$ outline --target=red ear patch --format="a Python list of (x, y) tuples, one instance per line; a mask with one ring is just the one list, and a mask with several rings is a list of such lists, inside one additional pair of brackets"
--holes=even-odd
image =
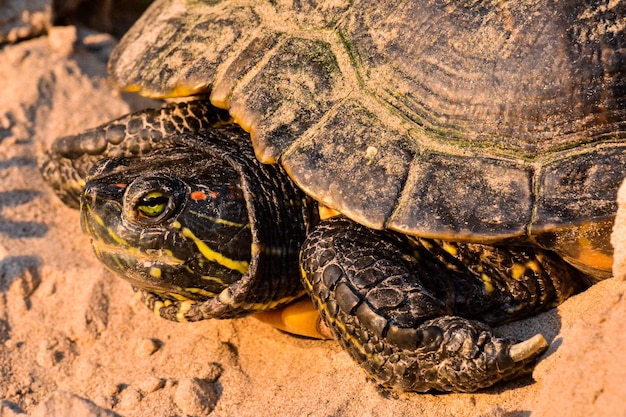
[(204, 200), (205, 200), (208, 198), (206, 194), (204, 192), (200, 191), (195, 191), (190, 194), (191, 199), (195, 201)]

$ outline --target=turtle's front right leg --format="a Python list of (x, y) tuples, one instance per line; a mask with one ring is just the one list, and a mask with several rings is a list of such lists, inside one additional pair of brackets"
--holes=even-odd
[(442, 391), (472, 391), (531, 372), (535, 362), (548, 346), (541, 334), (520, 343), (495, 336), (488, 325), (514, 320), (550, 308), (583, 287), (585, 279), (578, 271), (551, 254), (528, 248), (496, 248), (484, 245), (462, 244), (411, 238), (392, 232), (372, 230), (344, 218), (323, 221), (306, 241), (302, 251), (303, 280), (317, 307), (335, 336), (361, 366), (381, 385), (398, 389), (423, 392), (432, 389)]

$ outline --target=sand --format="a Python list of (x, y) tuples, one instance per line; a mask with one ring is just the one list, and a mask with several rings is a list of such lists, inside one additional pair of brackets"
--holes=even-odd
[[(136, 416), (493, 416), (626, 416), (626, 333), (622, 329), (626, 314), (623, 243), (625, 214), (621, 212), (614, 240), (618, 246), (616, 276), (567, 301), (560, 307), (535, 318), (501, 328), (501, 333), (524, 338), (542, 332), (552, 345), (530, 377), (472, 394), (409, 394), (382, 391), (366, 379), (364, 374), (334, 341), (317, 341), (289, 336), (251, 318), (185, 324), (171, 323), (156, 317), (141, 304), (126, 282), (111, 275), (98, 263), (80, 229), (78, 212), (65, 207), (45, 185), (37, 169), (37, 155), (58, 136), (73, 133), (150, 104), (113, 91), (106, 82), (105, 61), (115, 41), (108, 36), (69, 27), (51, 29), (50, 34), (0, 49), (0, 288), (0, 416)], [(626, 211), (626, 191), (621, 196)]]

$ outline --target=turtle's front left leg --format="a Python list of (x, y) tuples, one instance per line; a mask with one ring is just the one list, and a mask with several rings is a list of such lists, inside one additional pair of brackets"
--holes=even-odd
[(344, 218), (337, 218), (322, 222), (306, 241), (302, 251), (303, 280), (317, 307), (337, 339), (379, 384), (400, 389), (423, 392), (432, 389), (443, 391), (472, 391), (531, 372), (535, 362), (548, 346), (541, 334), (520, 343), (495, 336), (488, 325), (514, 320), (554, 306), (584, 287), (585, 277), (563, 261), (549, 253), (527, 248), (498, 248), (475, 244), (464, 244), (412, 238), (392, 232), (371, 230)]
[(75, 135), (58, 138), (40, 159), (39, 164), (43, 177), (63, 202), (70, 207), (78, 209), (81, 196), (84, 190), (86, 177), (96, 163), (101, 160), (116, 157), (132, 157), (150, 155), (156, 150), (170, 148), (184, 133), (193, 132), (216, 125), (222, 125), (231, 119), (226, 111), (215, 108), (208, 101), (198, 100), (190, 102), (171, 103), (161, 109), (148, 109), (126, 115), (97, 127)]

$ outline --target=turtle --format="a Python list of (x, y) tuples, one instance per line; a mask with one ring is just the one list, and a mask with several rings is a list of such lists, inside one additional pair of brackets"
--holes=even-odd
[(528, 374), (549, 344), (540, 334), (520, 342), (496, 335), (493, 326), (542, 313), (611, 274), (612, 250), (609, 240), (616, 209), (615, 193), (626, 172), (626, 2), (524, 0), (515, 2), (455, 0), (397, 1), (277, 2), (156, 0), (124, 36), (109, 58), (109, 75), (119, 89), (170, 100), (163, 107), (138, 111), (84, 132), (57, 139), (42, 159), (40, 170), (64, 203), (81, 209), (81, 223), (99, 259), (114, 273), (128, 280), (153, 312), (175, 322), (256, 315), (289, 331), (317, 337), (334, 337), (381, 387), (409, 391), (473, 391)]

